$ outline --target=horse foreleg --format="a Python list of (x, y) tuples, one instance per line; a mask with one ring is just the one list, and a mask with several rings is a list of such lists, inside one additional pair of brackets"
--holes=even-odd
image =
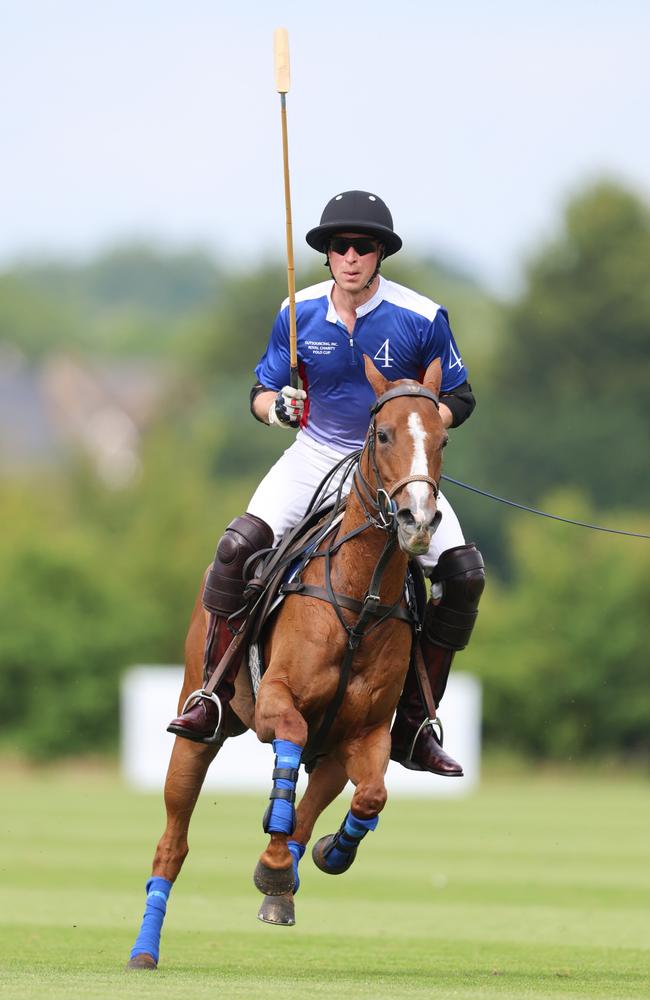
[(312, 833), (315, 822), (324, 810), (340, 793), (346, 785), (348, 778), (347, 773), (341, 764), (332, 757), (324, 757), (310, 774), (307, 788), (296, 810), (296, 825), (292, 839), (288, 840), (287, 845), (293, 860), (294, 890), (281, 895), (267, 895), (261, 905), (257, 917), (265, 922), (277, 925), (290, 926), (295, 924), (295, 913), (294, 896), (300, 885), (298, 866)]
[(152, 874), (146, 885), (147, 903), (139, 934), (131, 952), (128, 968), (143, 969), (156, 969), (158, 961), (161, 932), (169, 894), (189, 850), (187, 836), (190, 820), (208, 768), (220, 748), (216, 745), (203, 745), (177, 737), (172, 751), (165, 784), (164, 796), (167, 818), (165, 830), (157, 846), (152, 867)]
[(377, 826), (379, 813), (385, 805), (387, 798), (384, 776), (388, 763), (390, 751), (390, 736), (388, 728), (382, 726), (342, 746), (341, 751), (347, 775), (356, 786), (350, 809), (337, 833), (323, 837), (314, 845), (312, 856), (317, 867), (329, 874), (341, 874), (349, 868), (355, 859), (359, 844), (369, 831), (373, 831)]
[(152, 867), (152, 875), (165, 878), (173, 883), (176, 879), (189, 850), (187, 835), (191, 818), (209, 766), (218, 752), (219, 745), (203, 745), (178, 737), (175, 741), (171, 756), (166, 779), (164, 793), (167, 820), (165, 830), (157, 846)]
[(295, 706), (293, 696), (287, 684), (282, 679), (273, 679), (268, 671), (259, 689), (256, 710), (256, 731), (259, 739), (264, 742), (272, 741), (275, 757), (270, 803), (263, 818), (263, 830), (270, 835), (269, 845), (261, 855), (254, 873), (255, 886), (265, 895), (281, 895), (294, 889), (293, 858), (288, 847), (288, 840), (295, 830), (295, 791), (302, 752), (307, 738), (307, 724)]

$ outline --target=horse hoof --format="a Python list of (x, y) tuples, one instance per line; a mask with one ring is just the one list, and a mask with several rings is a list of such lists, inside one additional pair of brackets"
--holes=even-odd
[(267, 896), (261, 905), (257, 915), (259, 920), (271, 924), (283, 926), (291, 926), (295, 925), (295, 910), (293, 894), (289, 892), (279, 896)]
[(254, 872), (254, 884), (261, 893), (266, 896), (281, 896), (287, 893), (293, 892), (295, 885), (294, 872), (292, 863), (287, 869), (271, 869), (259, 861)]
[(312, 858), (317, 867), (325, 873), (334, 875), (341, 874), (348, 870), (351, 866), (356, 856), (356, 847), (348, 853), (344, 862), (338, 865), (334, 865), (327, 857), (327, 853), (335, 839), (336, 835), (332, 834), (321, 838), (316, 842), (312, 850)]
[(140, 953), (131, 958), (130, 959), (126, 966), (126, 970), (148, 970), (152, 971), (157, 969), (157, 962), (149, 953)]

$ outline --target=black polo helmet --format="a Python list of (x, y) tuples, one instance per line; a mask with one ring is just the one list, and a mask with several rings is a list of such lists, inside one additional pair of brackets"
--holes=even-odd
[(320, 225), (310, 230), (306, 235), (306, 242), (316, 250), (326, 254), (329, 240), (332, 236), (342, 232), (350, 232), (370, 235), (378, 239), (385, 247), (384, 258), (394, 254), (402, 248), (402, 239), (394, 232), (392, 216), (384, 201), (376, 195), (365, 191), (353, 190), (337, 194), (326, 205), (321, 216)]

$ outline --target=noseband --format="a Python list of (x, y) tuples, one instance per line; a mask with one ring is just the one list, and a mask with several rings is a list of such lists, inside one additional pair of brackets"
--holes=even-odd
[[(372, 486), (365, 478), (361, 470), (360, 459), (356, 470), (354, 484), (358, 475), (366, 499), (378, 512), (380, 520), (379, 528), (395, 530), (395, 505), (393, 499), (394, 495), (405, 486), (414, 482), (424, 482), (431, 485), (436, 501), (439, 495), (439, 484), (431, 477), (424, 475), (416, 475), (404, 477), (396, 482), (389, 490), (385, 489), (377, 463), (375, 450), (376, 434), (376, 415), (387, 402), (398, 397), (416, 397), (430, 400), (439, 410), (439, 399), (433, 392), (418, 383), (395, 386), (380, 396), (370, 410), (372, 418), (368, 434), (368, 447), (369, 457), (376, 480), (376, 491), (373, 496)], [(365, 509), (365, 504), (357, 488), (357, 494)]]

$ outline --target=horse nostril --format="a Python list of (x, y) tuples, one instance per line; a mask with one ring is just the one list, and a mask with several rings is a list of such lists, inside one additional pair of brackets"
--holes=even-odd
[(403, 528), (407, 528), (414, 529), (416, 524), (415, 519), (411, 511), (407, 508), (401, 508), (396, 515), (397, 520)]
[(436, 510), (434, 516), (429, 523), (429, 527), (432, 533), (436, 531), (439, 525), (442, 518), (442, 514), (440, 510)]

